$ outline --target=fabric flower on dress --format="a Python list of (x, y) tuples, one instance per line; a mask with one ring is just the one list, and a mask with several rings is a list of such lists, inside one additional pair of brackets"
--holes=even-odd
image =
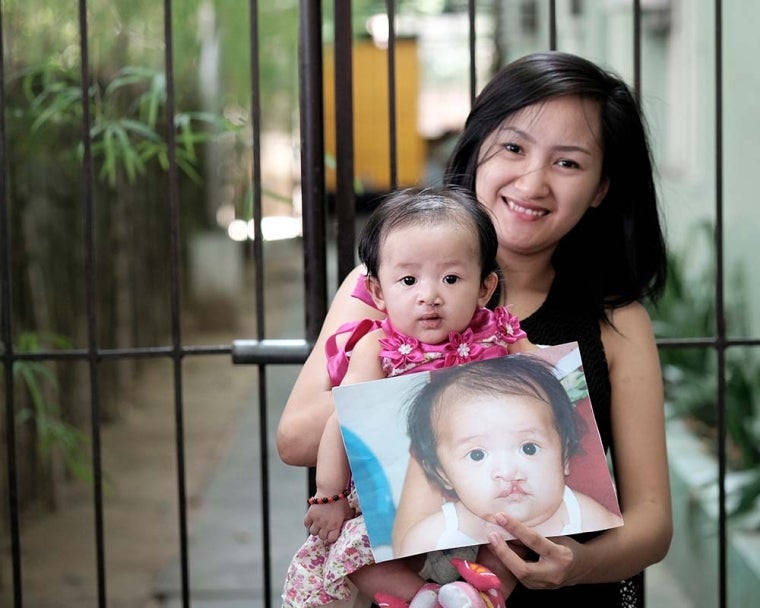
[(449, 343), (445, 346), (444, 353), (445, 357), (444, 362), (444, 366), (446, 367), (470, 362), (480, 354), (484, 350), (483, 346), (474, 341), (474, 335), (471, 329), (469, 328), (462, 333), (453, 331), (449, 333)]
[(387, 359), (395, 368), (405, 368), (408, 366), (418, 364), (424, 361), (424, 353), (418, 340), (410, 336), (405, 336), (397, 333), (381, 339), (379, 341), (382, 347), (380, 352), (380, 356)]
[(500, 335), (508, 343), (513, 343), (519, 340), (527, 337), (526, 332), (521, 329), (519, 320), (517, 316), (511, 314), (506, 307), (501, 306), (496, 308), (494, 312)]

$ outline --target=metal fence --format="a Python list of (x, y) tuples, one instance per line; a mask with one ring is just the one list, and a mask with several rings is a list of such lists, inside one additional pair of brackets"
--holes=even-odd
[[(259, 66), (259, 2), (249, 1), (250, 28), (251, 114), (254, 129), (252, 179), (256, 237), (253, 242), (255, 266), (258, 337), (225, 345), (185, 346), (180, 328), (179, 233), (178, 175), (173, 129), (169, 128), (168, 204), (171, 279), (167, 287), (171, 303), (171, 343), (153, 348), (104, 349), (97, 341), (99, 320), (94, 304), (96, 255), (93, 220), (93, 169), (89, 117), (90, 56), (87, 0), (78, 0), (81, 63), (82, 143), (82, 220), (85, 226), (86, 283), (88, 296), (86, 348), (18, 353), (12, 341), (10, 249), (6, 148), (6, 117), (4, 88), (0, 89), (0, 263), (2, 364), (4, 374), (10, 542), (13, 567), (12, 577), (14, 608), (24, 606), (22, 579), (15, 408), (14, 365), (21, 361), (77, 360), (88, 366), (92, 437), (92, 468), (94, 472), (94, 522), (97, 558), (98, 606), (107, 606), (103, 515), (103, 486), (100, 437), (101, 430), (99, 368), (105, 361), (123, 359), (163, 359), (171, 362), (173, 371), (180, 539), (182, 606), (190, 606), (183, 423), (182, 360), (189, 356), (208, 355), (230, 357), (233, 364), (252, 364), (259, 368), (260, 462), (263, 502), (264, 597), (267, 606), (272, 595), (269, 524), (269, 469), (267, 459), (267, 367), (272, 365), (302, 363), (315, 339), (327, 308), (327, 267), (323, 123), (322, 26), (322, 3), (318, 0), (300, 0), (299, 33), (300, 115), (304, 245), (306, 335), (303, 340), (273, 341), (264, 337), (263, 270), (260, 149)], [(758, 340), (727, 337), (724, 306), (723, 247), (722, 36), (721, 1), (715, 1), (715, 62), (711, 73), (715, 81), (715, 166), (716, 336), (688, 340), (660, 340), (660, 347), (713, 349), (718, 359), (718, 435), (725, 438), (725, 352), (732, 346), (758, 346)], [(343, 127), (337, 137), (337, 185), (335, 195), (339, 278), (345, 276), (354, 265), (355, 194), (353, 188), (353, 131)], [(336, 111), (342, 118), (342, 124), (350, 123), (352, 109), (351, 0), (334, 0), (335, 89)], [(719, 443), (719, 595), (721, 607), (726, 605), (726, 549), (725, 442)], [(395, 185), (396, 149), (394, 30), (395, 2), (385, 2), (390, 24), (388, 53), (391, 185)], [(163, 0), (168, 115), (173, 117), (174, 99), (172, 0)], [(634, 87), (639, 92), (641, 79), (641, 1), (633, 0), (633, 43)], [(471, 95), (476, 94), (475, 61), (475, 0), (465, 3), (470, 19)], [(549, 18), (547, 48), (557, 48), (557, 2), (548, 1)], [(0, 54), (0, 88), (5, 83), (4, 60)], [(0, 38), (3, 32), (3, 11), (0, 6)]]

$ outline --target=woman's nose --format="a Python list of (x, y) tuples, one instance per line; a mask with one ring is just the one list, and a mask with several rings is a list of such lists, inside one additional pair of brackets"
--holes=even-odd
[(534, 198), (544, 196), (548, 193), (549, 188), (546, 178), (546, 166), (543, 165), (529, 168), (515, 180), (514, 184), (515, 188), (527, 198)]

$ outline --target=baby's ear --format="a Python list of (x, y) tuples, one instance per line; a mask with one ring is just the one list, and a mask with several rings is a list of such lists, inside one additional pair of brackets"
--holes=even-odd
[(443, 483), (443, 489), (450, 492), (454, 492), (453, 486), (448, 479), (445, 473), (441, 467), (436, 467), (436, 472), (440, 479)]
[(496, 272), (491, 272), (482, 282), (480, 289), (480, 294), (478, 300), (478, 305), (481, 307), (485, 307), (498, 286), (499, 278)]
[(386, 308), (384, 300), (382, 289), (378, 280), (375, 276), (365, 276), (365, 286), (373, 301), (378, 310), (382, 312), (386, 312)]

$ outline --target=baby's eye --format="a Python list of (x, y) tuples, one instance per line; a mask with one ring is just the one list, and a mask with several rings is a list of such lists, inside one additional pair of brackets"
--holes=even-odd
[(536, 443), (528, 442), (520, 446), (521, 452), (526, 455), (531, 456), (535, 455), (539, 452), (539, 447)]
[(416, 283), (416, 279), (412, 276), (406, 276), (401, 279), (402, 283), (407, 286), (411, 286), (415, 284)]
[(446, 275), (443, 279), (444, 284), (452, 285), (456, 283), (459, 279), (456, 275)]
[(468, 452), (468, 457), (473, 461), (478, 462), (482, 461), (486, 455), (485, 451), (481, 449), (474, 449)]

